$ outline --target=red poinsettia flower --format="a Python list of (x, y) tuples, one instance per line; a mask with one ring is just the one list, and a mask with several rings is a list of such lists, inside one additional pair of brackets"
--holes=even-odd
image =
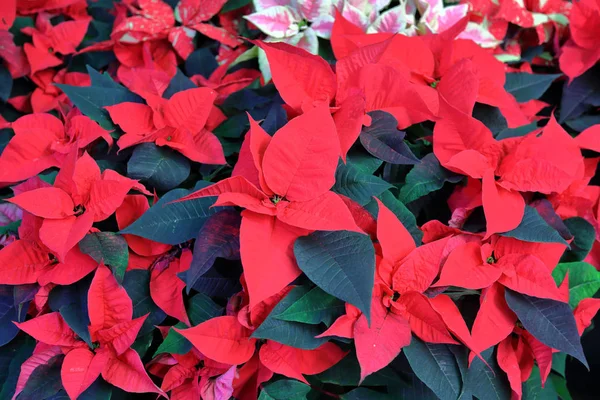
[(496, 282), (517, 292), (540, 298), (547, 298), (561, 301), (563, 296), (557, 287), (551, 273), (565, 249), (566, 245), (555, 243), (540, 243), (524, 242), (513, 238), (493, 236), (490, 243), (482, 243), (476, 240), (472, 240), (457, 247), (450, 252), (441, 270), (440, 279), (432, 286), (454, 286), (469, 289), (480, 289), (487, 288)]
[(221, 103), (231, 94), (245, 88), (261, 76), (260, 71), (246, 68), (239, 69), (231, 73), (226, 73), (233, 59), (228, 62), (220, 65), (213, 72), (208, 79), (199, 74), (191, 77), (192, 82), (201, 87), (207, 87), (215, 90), (218, 94), (216, 101), (217, 105)]
[[(198, 32), (231, 47), (236, 47), (240, 43), (237, 38), (224, 29), (207, 23), (222, 8), (226, 1), (181, 0), (174, 11), (169, 4), (159, 0), (138, 0), (125, 2), (133, 16), (126, 19), (115, 25), (111, 37), (115, 42), (132, 43), (138, 43), (144, 41), (167, 38), (181, 58), (186, 59), (194, 49), (193, 39)], [(175, 26), (175, 21), (180, 22), (183, 26)]]
[(600, 2), (597, 0), (589, 1), (577, 1), (573, 2), (569, 20), (569, 26), (571, 35), (569, 41), (561, 48), (562, 52), (559, 59), (561, 69), (571, 80), (582, 74), (594, 65), (600, 58), (600, 48), (597, 43), (597, 39), (600, 34)]
[(158, 95), (146, 95), (149, 105), (128, 102), (106, 107), (112, 120), (124, 130), (125, 134), (119, 138), (117, 144), (122, 149), (141, 143), (152, 142), (159, 146), (167, 146), (178, 151), (191, 160), (208, 164), (225, 164), (225, 160), (222, 147), (217, 137), (205, 127), (213, 111), (213, 103), (217, 95), (214, 90), (206, 88), (197, 88), (176, 93), (169, 99), (164, 99)]
[(233, 382), (237, 367), (217, 362), (201, 355), (197, 350), (193, 349), (184, 355), (174, 354), (163, 354), (151, 362), (148, 368), (151, 373), (162, 378), (161, 388), (165, 393), (170, 392), (170, 400), (183, 400), (197, 398), (216, 400), (222, 400), (229, 399), (233, 393)]
[(339, 137), (342, 157), (345, 158), (347, 152), (358, 137), (362, 126), (370, 124), (370, 119), (366, 113), (370, 111), (379, 110), (390, 112), (398, 119), (400, 128), (405, 128), (413, 123), (435, 118), (438, 105), (432, 106), (423, 99), (416, 86), (404, 75), (396, 73), (390, 68), (374, 64), (388, 45), (389, 40), (358, 51), (354, 54), (338, 60), (335, 73), (326, 61), (322, 58), (285, 43), (277, 43), (255, 42), (266, 53), (274, 83), (286, 103), (296, 114), (305, 112), (316, 106), (323, 105), (332, 106), (335, 122)]
[(69, 285), (83, 278), (97, 267), (98, 263), (75, 247), (66, 253), (63, 261), (59, 261), (56, 253), (43, 244), (39, 238), (39, 233), (43, 220), (28, 213), (23, 213), (23, 217), (19, 232), (19, 238), (0, 250), (0, 284), (17, 285), (36, 283), (46, 285), (51, 283)]
[(64, 261), (67, 254), (88, 232), (94, 223), (106, 219), (113, 214), (123, 201), (129, 190), (134, 189), (149, 194), (141, 184), (134, 180), (122, 176), (112, 170), (107, 169), (102, 172), (94, 160), (86, 152), (81, 158), (76, 159), (77, 151), (71, 153), (70, 158), (62, 167), (56, 178), (54, 186), (38, 188), (21, 193), (8, 200), (34, 215), (44, 218), (39, 233), (40, 240), (57, 255), (59, 261)]
[(233, 176), (185, 197), (179, 201), (209, 196), (220, 196), (214, 205), (234, 205), (243, 207), (240, 237), (241, 255), (252, 307), (278, 292), (300, 275), (293, 253), (293, 244), (296, 238), (307, 234), (313, 230), (347, 230), (360, 231), (343, 200), (330, 190), (335, 181), (335, 172), (339, 157), (339, 143), (334, 124), (326, 106), (315, 108), (292, 120), (271, 137), (250, 117), (251, 130), (247, 133)]
[[(504, 88), (505, 76), (503, 64), (471, 40), (454, 38), (464, 30), (467, 23), (466, 17), (441, 34), (411, 37), (401, 35), (383, 34), (368, 35), (358, 32), (355, 26), (338, 14), (332, 32), (332, 46), (337, 59), (349, 59), (351, 55), (377, 65), (377, 75), (382, 76), (391, 75), (387, 79), (389, 84), (400, 76), (417, 85), (417, 91), (430, 110), (437, 114), (439, 100), (435, 85), (447, 74), (452, 74), (455, 70), (455, 65), (466, 59), (470, 59), (480, 72), (481, 85), (476, 90), (476, 101), (499, 108), (512, 128), (528, 123), (522, 114), (515, 99)], [(357, 76), (356, 69), (349, 69), (343, 82), (338, 81), (338, 87), (353, 88)], [(407, 120), (406, 115), (392, 109), (391, 113), (398, 119), (400, 125), (421, 122), (424, 116), (413, 120)], [(388, 86), (383, 85), (373, 89), (374, 93), (389, 92)], [(454, 75), (451, 79), (462, 82), (460, 76)], [(454, 98), (447, 98), (452, 104)], [(461, 96), (458, 91), (455, 96)]]
[[(14, 323), (22, 330), (42, 343), (55, 348), (65, 354), (61, 370), (62, 384), (70, 398), (74, 400), (83, 392), (101, 375), (107, 382), (128, 392), (135, 393), (154, 392), (166, 397), (165, 393), (152, 382), (146, 371), (138, 353), (130, 348), (148, 315), (133, 319), (133, 305), (124, 288), (120, 286), (111, 272), (106, 266), (100, 265), (92, 281), (88, 294), (88, 311), (90, 320), (89, 333), (92, 342), (98, 345), (92, 350), (73, 331), (64, 320), (60, 313), (56, 312), (43, 315), (22, 323)], [(22, 390), (33, 369), (29, 365), (36, 365), (35, 354), (23, 364), (17, 387), (16, 395)]]
[(23, 48), (31, 68), (31, 73), (34, 74), (39, 71), (56, 66), (61, 65), (63, 62), (56, 54), (67, 55), (75, 53), (77, 48), (83, 39), (87, 31), (90, 20), (85, 19), (63, 22), (53, 26), (50, 20), (50, 15), (42, 12), (37, 15), (35, 27), (26, 27), (22, 29), (22, 32), (32, 37), (32, 43), (25, 43)]
[[(438, 86), (440, 94), (441, 120), (436, 123), (434, 130), (434, 152), (443, 167), (481, 181), (481, 185), (470, 180), (469, 192), (470, 202), (480, 197), (475, 194), (480, 191), (487, 224), (487, 235), (512, 230), (522, 221), (525, 203), (520, 192), (560, 193), (583, 174), (584, 168), (583, 159), (578, 145), (552, 117), (541, 133), (533, 132), (523, 137), (511, 138), (499, 141), (494, 138), (490, 130), (481, 122), (471, 116), (479, 86), (486, 85), (480, 78), (479, 72), (471, 61), (465, 59), (453, 67), (453, 71), (441, 80)], [(447, 99), (454, 98), (452, 103)], [(460, 84), (456, 79), (460, 76)], [(479, 204), (473, 203), (473, 208)]]
[[(377, 269), (375, 286), (371, 306), (371, 319), (370, 324), (365, 315), (352, 306), (346, 305), (347, 313), (336, 320), (327, 331), (320, 336), (354, 337), (358, 360), (361, 367), (361, 382), (367, 376), (387, 366), (400, 352), (402, 348), (410, 344), (412, 333), (427, 342), (457, 344), (444, 320), (428, 298), (423, 294), (431, 285), (438, 273), (449, 238), (442, 239), (417, 247), (411, 235), (397, 218), (384, 204), (377, 200), (379, 207), (377, 222), (377, 238), (382, 251), (377, 257)], [(448, 319), (457, 315), (458, 309), (448, 306), (445, 300), (440, 300), (437, 308), (446, 310)], [(462, 326), (458, 331), (467, 332), (466, 339), (470, 336), (463, 319), (459, 317), (460, 321), (456, 320), (451, 325)]]
[(16, 134), (10, 141), (0, 156), (0, 182), (16, 182), (27, 179), (51, 167), (61, 167), (65, 162), (67, 154), (86, 147), (101, 137), (111, 146), (112, 139), (109, 133), (89, 118), (82, 115), (76, 110), (72, 110), (65, 118), (65, 123), (51, 114), (39, 113), (26, 115), (14, 121), (11, 126)]
[(185, 337), (205, 356), (213, 360), (230, 365), (239, 365), (245, 363), (239, 370), (239, 376), (234, 380), (235, 398), (246, 399), (255, 398), (260, 384), (268, 380), (276, 373), (308, 383), (303, 375), (313, 375), (324, 371), (338, 362), (347, 354), (334, 344), (328, 342), (313, 350), (300, 349), (267, 340), (258, 347), (259, 342), (251, 336), (253, 330), (259, 327), (278, 302), (290, 292), (291, 286), (286, 288), (256, 305), (252, 306), (245, 287), (245, 281), (241, 279), (245, 290), (230, 300), (228, 315), (211, 319), (189, 329), (174, 329)]

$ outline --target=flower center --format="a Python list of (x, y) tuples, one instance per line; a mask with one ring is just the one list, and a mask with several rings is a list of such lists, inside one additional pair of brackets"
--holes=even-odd
[(271, 202), (276, 205), (279, 202), (285, 198), (283, 196), (275, 195), (271, 198)]
[(79, 216), (83, 214), (86, 210), (84, 206), (80, 204), (73, 209), (75, 216)]

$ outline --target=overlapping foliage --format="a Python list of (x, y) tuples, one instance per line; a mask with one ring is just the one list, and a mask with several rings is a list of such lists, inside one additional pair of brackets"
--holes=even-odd
[(566, 360), (597, 366), (581, 342), (600, 306), (600, 177), (598, 171), (600, 147), (600, 1), (488, 1), (286, 0), (7, 0), (0, 7), (0, 327), (0, 399), (109, 399), (132, 398), (211, 399), (494, 399), (571, 398), (565, 371)]

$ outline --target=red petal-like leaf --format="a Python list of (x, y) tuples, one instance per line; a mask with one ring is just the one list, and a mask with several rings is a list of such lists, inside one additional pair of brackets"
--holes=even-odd
[(49, 345), (65, 346), (67, 347), (74, 346), (80, 341), (78, 341), (74, 332), (67, 324), (58, 312), (55, 312), (43, 315), (22, 323), (15, 323), (20, 329), (41, 342), (45, 343)]
[(155, 385), (145, 370), (139, 355), (135, 350), (129, 349), (120, 356), (109, 360), (102, 372), (102, 377), (108, 382), (117, 387), (122, 389), (127, 392), (134, 393), (146, 393), (148, 392), (157, 393), (167, 397), (162, 390)]
[(12, 203), (37, 216), (50, 219), (60, 219), (68, 217), (74, 214), (73, 210), (75, 206), (71, 197), (64, 191), (60, 189), (51, 187), (41, 188), (25, 192), (7, 200)]
[(188, 329), (174, 329), (186, 338), (204, 355), (216, 361), (231, 365), (236, 365), (241, 364), (249, 360), (254, 353), (256, 339), (250, 338), (251, 332), (239, 323), (236, 317), (232, 316), (224, 316), (211, 319), (192, 328)]
[(101, 373), (105, 364), (102, 356), (95, 356), (88, 348), (78, 348), (72, 350), (66, 355), (61, 368), (61, 378), (63, 386), (71, 399), (75, 399), (91, 385)]
[(327, 107), (323, 106), (313, 109), (302, 115), (293, 119), (276, 133), (264, 154), (263, 169), (265, 180), (269, 188), (278, 195), (286, 198), (290, 201), (305, 201), (316, 198), (329, 190), (335, 182), (335, 172), (340, 154), (339, 141), (334, 123)]
[(95, 332), (101, 329), (107, 329), (121, 322), (131, 321), (133, 313), (133, 309), (132, 302), (124, 288), (120, 286), (110, 270), (105, 266), (101, 264), (96, 271), (88, 292), (88, 309), (90, 320), (90, 331)]
[(391, 361), (397, 357), (402, 348), (410, 344), (411, 338), (411, 330), (408, 321), (401, 316), (390, 312), (382, 305), (379, 298), (374, 298), (371, 307), (371, 324), (369, 325), (365, 316), (361, 316), (354, 326), (354, 336), (358, 359), (361, 369), (361, 382), (369, 375), (387, 366)]
[(240, 229), (240, 250), (244, 274), (248, 287), (251, 308), (264, 300), (277, 293), (299, 276), (301, 272), (296, 263), (293, 251), (293, 244), (298, 237), (308, 234), (309, 231), (288, 225), (280, 221), (275, 217), (258, 214), (247, 210), (242, 213), (242, 221)]

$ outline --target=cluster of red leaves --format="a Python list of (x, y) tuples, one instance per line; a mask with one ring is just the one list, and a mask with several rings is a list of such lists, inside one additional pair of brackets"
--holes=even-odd
[[(564, 106), (558, 122), (540, 95), (521, 102), (507, 88), (507, 71), (529, 75), (541, 65), (563, 71), (572, 82), (600, 61), (600, 2), (591, 0), (568, 4), (560, 0), (537, 3), (470, 1), (472, 13), (443, 33), (412, 37), (386, 33), (368, 34), (337, 13), (330, 40), (336, 65), (289, 44), (261, 41), (241, 17), (252, 8), (246, 5), (221, 12), (226, 0), (124, 0), (107, 9), (113, 25), (104, 40), (86, 42), (96, 21), (86, 0), (9, 0), (0, 11), (0, 58), (12, 81), (25, 80), (32, 85), (26, 93), (12, 93), (3, 106), (0, 128), (9, 138), (0, 150), (0, 264), (0, 283), (3, 312), (2, 345), (20, 346), (27, 334), (36, 340), (1, 390), (11, 398), (26, 398), (45, 384), (43, 371), (58, 369), (60, 378), (44, 396), (100, 398), (98, 381), (131, 393), (153, 393), (174, 399), (254, 399), (276, 386), (282, 376), (320, 396), (338, 398), (350, 390), (314, 377), (355, 356), (360, 372), (356, 385), (366, 384), (416, 341), (466, 350), (469, 366), (478, 359), (500, 367), (512, 399), (520, 399), (536, 364), (543, 386), (552, 372), (553, 354), (562, 351), (585, 362), (579, 339), (600, 307), (600, 300), (571, 288), (569, 280), (583, 280), (574, 266), (558, 279), (557, 266), (576, 249), (586, 249), (579, 259), (600, 270), (600, 187), (594, 184), (600, 159), (600, 124), (578, 130), (564, 124)], [(299, 288), (319, 290), (337, 309), (316, 322), (283, 318), (279, 308)], [(357, 266), (347, 245), (332, 255), (325, 241), (301, 263), (302, 241), (322, 232), (353, 235), (367, 241), (368, 262)], [(486, 22), (503, 47), (485, 50), (470, 40), (456, 39), (469, 22)], [(513, 300), (546, 302), (561, 314), (542, 328), (521, 314)], [(215, 55), (217, 66), (207, 73), (188, 73), (182, 88), (178, 78), (202, 40)], [(437, 170), (423, 172), (416, 184), (433, 186), (402, 205), (401, 197), (427, 156), (436, 161)], [(506, 53), (520, 56), (537, 45), (553, 56), (507, 66), (494, 57)], [(102, 52), (111, 54), (103, 75), (77, 68), (77, 59)], [(426, 207), (448, 210), (445, 220), (428, 217), (414, 202), (440, 189), (447, 180), (446, 197), (428, 198)], [(527, 132), (501, 135), (477, 109), (494, 109), (510, 131), (534, 124)], [(378, 125), (374, 112), (384, 112), (397, 122), (384, 128), (376, 146), (362, 137)], [(265, 52), (276, 91), (262, 79), (250, 54)], [(217, 270), (216, 258), (230, 261), (229, 271), (241, 260), (242, 273), (227, 281)], [(101, 99), (66, 91), (101, 86), (108, 93)], [(598, 97), (591, 96), (576, 107), (597, 118)], [(366, 173), (353, 165), (357, 153), (378, 164)], [(539, 24), (540, 15), (569, 14), (569, 29), (551, 19)], [(240, 105), (251, 92), (256, 103), (270, 95), (266, 115), (254, 104)], [(476, 298), (476, 310), (469, 320), (460, 296)], [(203, 290), (194, 284), (210, 270), (216, 283)], [(440, 398), (440, 393), (412, 362), (416, 376)], [(394, 164), (416, 164), (398, 180)], [(548, 338), (551, 328), (562, 334), (570, 347)], [(593, 232), (586, 236), (566, 221), (575, 219)], [(585, 276), (588, 287), (600, 289), (600, 276)], [(271, 111), (278, 107), (286, 123), (273, 123)], [(399, 162), (392, 157), (405, 151), (417, 161)], [(132, 272), (148, 276), (138, 291)], [(240, 136), (227, 132), (243, 117)], [(178, 239), (194, 220), (193, 236)], [(16, 23), (26, 18), (34, 23), (15, 30)], [(399, 128), (412, 133), (410, 147)], [(364, 292), (364, 271), (373, 278)], [(141, 229), (133, 229), (145, 218), (153, 219)], [(152, 148), (156, 158), (139, 153)], [(177, 181), (181, 168), (188, 173)]]

